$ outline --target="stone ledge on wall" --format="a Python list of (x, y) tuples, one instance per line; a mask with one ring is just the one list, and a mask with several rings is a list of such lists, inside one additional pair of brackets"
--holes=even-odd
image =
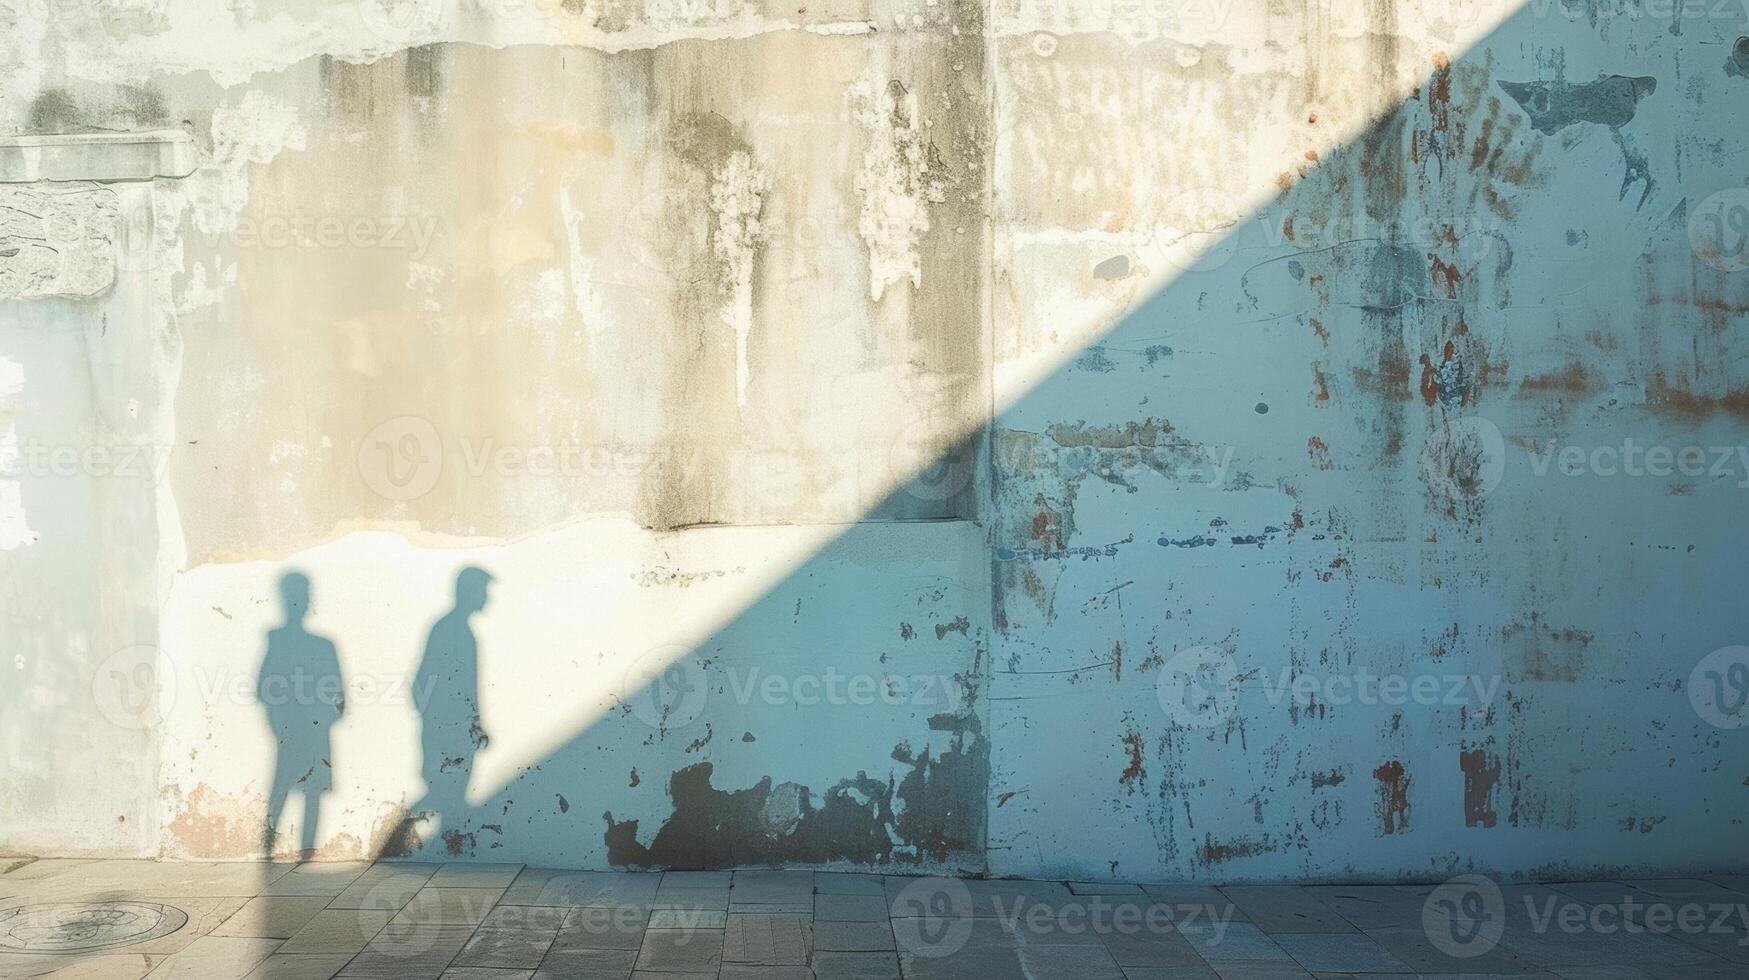
[(130, 181), (187, 177), (198, 166), (192, 137), (179, 129), (132, 132), (108, 132), (0, 137), (0, 183), (27, 183), (41, 181)]

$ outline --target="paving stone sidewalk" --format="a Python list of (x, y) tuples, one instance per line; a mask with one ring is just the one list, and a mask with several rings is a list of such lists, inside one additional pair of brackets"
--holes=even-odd
[(0, 859), (0, 978), (26, 977), (455, 980), (743, 980), (891, 980), (895, 978), (1125, 980), (1460, 976), (1570, 978), (1749, 978), (1749, 876), (1498, 885), (1474, 876), (1439, 884), (1349, 886), (1134, 884), (930, 878), (798, 871), (582, 872), (508, 864), (324, 863), (292, 864)]

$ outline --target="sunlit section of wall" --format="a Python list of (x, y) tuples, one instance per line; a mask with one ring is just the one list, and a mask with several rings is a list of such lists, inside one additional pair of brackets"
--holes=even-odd
[[(1070, 364), (1135, 308), (1185, 275), (1221, 266), (1240, 248), (1287, 241), (1293, 230), (1263, 226), (1265, 206), (1427, 85), (1442, 60), (1449, 66), (1505, 22), (1519, 0), (1338, 0), (1270, 8), (1227, 0), (1083, 4), (1038, 0), (999, 0), (995, 7), (993, 199), (996, 263), (1008, 288), (995, 291), (998, 412)], [(1331, 224), (1369, 235), (1363, 214), (1330, 215)], [(1065, 267), (1085, 270), (1078, 279), (1054, 274)], [(1404, 229), (1412, 234), (1418, 215), (1404, 213)]]

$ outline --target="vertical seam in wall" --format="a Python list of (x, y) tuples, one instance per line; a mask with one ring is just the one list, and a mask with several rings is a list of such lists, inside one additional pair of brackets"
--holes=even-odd
[(994, 299), (997, 287), (995, 272), (995, 245), (997, 214), (995, 198), (995, 170), (999, 137), (997, 95), (998, 76), (994, 0), (981, 0), (984, 15), (983, 46), (985, 115), (984, 168), (982, 173), (984, 217), (981, 272), (983, 292), (980, 314), (983, 320), (985, 356), (983, 376), (985, 407), (976, 471), (981, 477), (975, 497), (984, 548), (980, 563), (985, 575), (985, 649), (977, 656), (982, 704), (973, 709), (983, 711), (982, 735), (988, 743), (979, 850), (984, 874), (990, 873), (991, 806), (996, 758), (990, 685), (993, 677), (997, 600), (994, 562), (995, 504), (994, 434), (996, 427), (996, 353)]

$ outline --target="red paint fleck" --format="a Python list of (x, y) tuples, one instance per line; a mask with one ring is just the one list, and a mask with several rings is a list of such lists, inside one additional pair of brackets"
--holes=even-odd
[(1430, 279), (1436, 286), (1443, 281), (1446, 298), (1451, 299), (1457, 299), (1457, 284), (1462, 280), (1462, 275), (1455, 263), (1447, 263), (1441, 260), (1438, 256), (1430, 254), (1428, 258), (1430, 263)]
[(1432, 61), (1434, 68), (1428, 87), (1428, 104), (1435, 132), (1449, 129), (1452, 94), (1451, 89), (1451, 60), (1448, 54), (1442, 52), (1434, 54)]
[(1061, 550), (1066, 547), (1065, 536), (1063, 532), (1061, 513), (1050, 507), (1040, 497), (1035, 500), (1035, 505), (1039, 508), (1033, 517), (1031, 533), (1033, 538), (1048, 550)]
[(1130, 787), (1132, 793), (1137, 782), (1145, 783), (1145, 774), (1143, 757), (1144, 747), (1142, 736), (1139, 732), (1131, 731), (1122, 735), (1122, 741), (1129, 756), (1129, 762), (1119, 779), (1120, 784)]
[(1427, 407), (1432, 407), (1437, 401), (1440, 389), (1436, 369), (1431, 360), (1426, 354), (1422, 354), (1420, 360), (1422, 371), (1419, 384), (1419, 388), (1422, 400)]

